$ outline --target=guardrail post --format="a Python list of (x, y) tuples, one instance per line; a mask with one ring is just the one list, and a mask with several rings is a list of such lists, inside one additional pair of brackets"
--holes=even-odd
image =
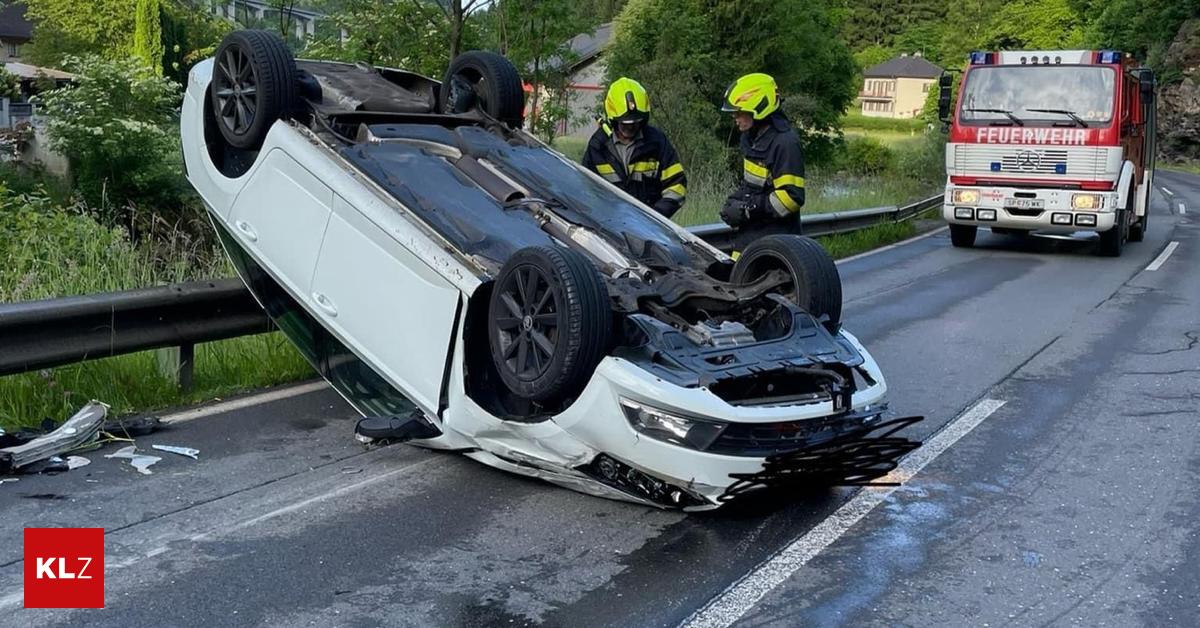
[(160, 375), (174, 383), (183, 392), (189, 392), (193, 384), (194, 360), (194, 344), (185, 344), (180, 346), (162, 348), (155, 350), (155, 356), (157, 369)]

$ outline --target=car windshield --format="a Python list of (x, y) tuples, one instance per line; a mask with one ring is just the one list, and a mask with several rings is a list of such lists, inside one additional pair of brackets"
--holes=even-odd
[(973, 68), (969, 74), (961, 101), (959, 120), (966, 123), (1001, 124), (1006, 125), (1015, 124), (1014, 117), (1022, 123), (1038, 125), (1057, 124), (1068, 125), (1077, 124), (1070, 115), (1045, 111), (1054, 110), (1070, 112), (1089, 125), (1110, 122), (1113, 113), (1115, 75), (1111, 68), (1091, 66), (1056, 65), (1052, 66), (993, 66)]

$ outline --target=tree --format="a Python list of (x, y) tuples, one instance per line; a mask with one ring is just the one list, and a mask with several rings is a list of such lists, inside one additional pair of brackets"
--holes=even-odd
[(286, 41), (292, 34), (292, 25), (296, 0), (270, 0), (269, 5), (276, 13), (278, 30), (281, 37)]
[(26, 0), (27, 15), (34, 23), (33, 37), (26, 54), (37, 65), (60, 66), (64, 56), (94, 54), (110, 59), (124, 58), (129, 55), (132, 47), (132, 34), (135, 30), (135, 15), (130, 0), (89, 0), (85, 11), (81, 9), (79, 0)]
[(178, 85), (151, 73), (135, 59), (110, 60), (93, 56), (84, 58), (67, 58), (78, 75), (77, 84), (53, 90), (40, 96), (40, 110), (48, 121), (47, 128), (51, 146), (69, 160), (78, 189), (103, 221), (110, 225), (123, 225), (136, 235), (138, 231), (135, 219), (137, 207), (167, 208), (178, 205), (183, 182), (179, 174), (178, 129), (175, 112), (179, 99)]
[(984, 35), (984, 45), (990, 49), (1024, 49), (1047, 50), (1080, 48), (1083, 44), (1083, 21), (1067, 0), (1014, 0), (1003, 5), (992, 19)]
[(161, 10), (159, 0), (138, 0), (135, 18), (135, 27), (132, 52), (134, 56), (142, 60), (145, 65), (153, 70), (157, 75), (162, 75), (162, 62), (164, 54), (161, 23)]
[(609, 79), (624, 75), (638, 79), (648, 89), (653, 106), (652, 119), (668, 133), (687, 164), (726, 160), (732, 127), (729, 115), (719, 113), (718, 105), (728, 85), (738, 76), (750, 72), (767, 72), (776, 78), (784, 98), (784, 107), (798, 127), (810, 155), (819, 160), (831, 145), (829, 134), (837, 130), (841, 114), (854, 99), (856, 66), (848, 48), (838, 36), (838, 25), (825, 3), (819, 0), (630, 0), (616, 21), (614, 38), (609, 51)]

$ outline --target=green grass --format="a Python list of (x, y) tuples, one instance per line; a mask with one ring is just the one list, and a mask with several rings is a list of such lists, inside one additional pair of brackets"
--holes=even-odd
[[(142, 244), (133, 244), (121, 230), (105, 228), (79, 208), (63, 208), (45, 194), (18, 195), (5, 188), (0, 179), (0, 260), (0, 302), (15, 302), (105, 292), (232, 275), (232, 271), (220, 250), (169, 227), (147, 235)], [(169, 380), (158, 373), (153, 351), (82, 363), (37, 372), (0, 377), (0, 426), (8, 428), (39, 423), (44, 416), (62, 420), (92, 398), (111, 404), (114, 413), (148, 410), (189, 403), (313, 376), (311, 368), (279, 333), (208, 343), (196, 348), (193, 392), (182, 395)]]
[(849, 233), (818, 237), (817, 239), (834, 259), (842, 259), (913, 237), (917, 232), (914, 222), (910, 220), (896, 223), (886, 223)]
[(0, 377), (0, 427), (7, 429), (38, 424), (45, 416), (61, 422), (90, 400), (97, 399), (111, 406), (110, 416), (192, 404), (263, 387), (314, 377), (315, 373), (284, 337), (279, 332), (204, 344), (196, 347), (193, 390), (185, 395), (172, 382), (158, 373), (154, 352), (144, 352), (81, 363), (29, 373)]
[(849, 128), (843, 130), (845, 137), (868, 137), (876, 140), (890, 148), (906, 148), (919, 144), (923, 139), (923, 134), (920, 130), (906, 131), (879, 130), (853, 129)]
[(1177, 163), (1161, 163), (1158, 167), (1166, 170), (1182, 172), (1200, 175), (1200, 162), (1179, 162)]
[(581, 162), (588, 142), (588, 138), (564, 137), (558, 137), (550, 144), (554, 149), (562, 153), (567, 157), (577, 162)]
[(922, 119), (907, 119), (872, 117), (864, 116), (858, 111), (852, 111), (843, 115), (840, 126), (844, 129), (879, 130), (886, 131), (906, 132), (913, 130), (920, 132), (925, 128), (926, 124)]

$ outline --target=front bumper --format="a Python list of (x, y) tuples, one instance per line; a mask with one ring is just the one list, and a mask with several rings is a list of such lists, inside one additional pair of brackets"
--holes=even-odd
[[(1097, 192), (1073, 190), (1010, 188), (963, 186), (952, 186), (947, 191), (943, 206), (943, 218), (950, 224), (1065, 234), (1083, 230), (1101, 232), (1113, 228), (1116, 216), (1115, 210), (1119, 201), (1116, 192)], [(1071, 205), (1072, 194), (1097, 194), (1102, 198), (1103, 206), (1096, 210), (1085, 210), (1073, 209)], [(952, 190), (978, 190), (980, 199), (974, 203), (952, 203)], [(1044, 206), (1040, 209), (1020, 209), (1006, 206), (1006, 199), (1023, 198), (1042, 201)], [(964, 212), (969, 212), (970, 217), (959, 216)]]

